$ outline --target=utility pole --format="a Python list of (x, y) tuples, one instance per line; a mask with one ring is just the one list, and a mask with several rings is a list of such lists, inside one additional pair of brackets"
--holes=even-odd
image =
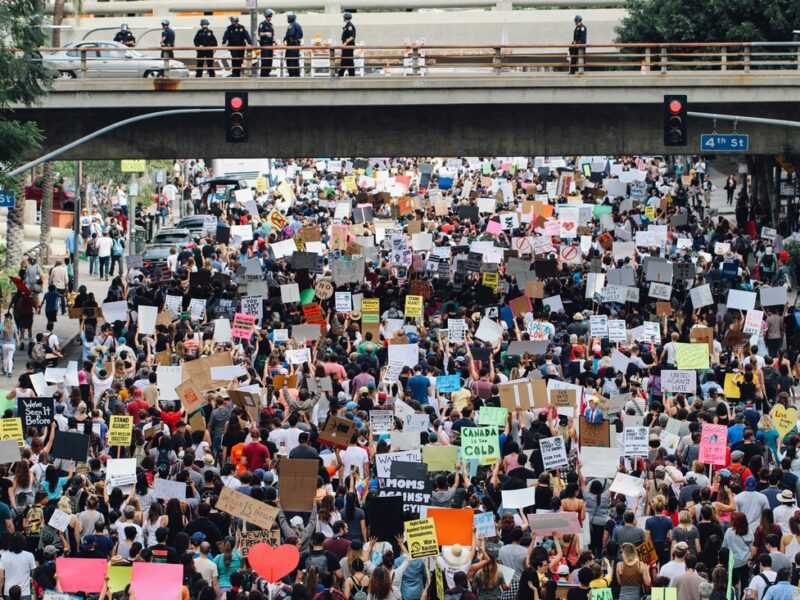
[(81, 217), (83, 201), (82, 195), (83, 187), (83, 174), (82, 161), (78, 160), (76, 163), (76, 190), (74, 206), (73, 232), (74, 240), (73, 269), (73, 287), (76, 292), (80, 284), (80, 264), (81, 244), (79, 244), (79, 238), (81, 230)]

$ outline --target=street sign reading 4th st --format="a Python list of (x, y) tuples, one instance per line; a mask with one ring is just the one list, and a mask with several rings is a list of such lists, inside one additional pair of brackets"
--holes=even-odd
[(701, 148), (703, 151), (724, 152), (745, 152), (749, 150), (749, 135), (743, 134), (701, 134)]
[(15, 206), (15, 191), (11, 190), (7, 191), (3, 190), (0, 190), (0, 207), (11, 208)]

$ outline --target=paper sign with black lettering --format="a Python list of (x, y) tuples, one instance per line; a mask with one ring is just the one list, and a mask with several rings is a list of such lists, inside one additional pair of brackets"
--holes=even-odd
[(545, 471), (552, 471), (558, 469), (567, 468), (569, 464), (566, 453), (563, 437), (557, 436), (556, 437), (542, 438), (540, 442), (541, 455)]

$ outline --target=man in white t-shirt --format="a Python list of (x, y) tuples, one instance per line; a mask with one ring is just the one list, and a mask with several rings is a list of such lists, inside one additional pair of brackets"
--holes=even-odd
[(109, 279), (108, 275), (109, 271), (111, 253), (113, 245), (113, 241), (107, 231), (97, 240), (98, 250), (98, 255), (100, 266), (100, 278), (107, 280)]
[(685, 574), (686, 570), (686, 566), (684, 560), (688, 550), (688, 545), (684, 542), (678, 542), (672, 552), (672, 560), (662, 566), (658, 574), (660, 576), (666, 577), (670, 579), (670, 581), (675, 577)]
[(21, 596), (31, 598), (31, 572), (36, 566), (33, 554), (25, 550), (26, 546), (26, 539), (21, 533), (17, 533), (11, 538), (9, 550), (3, 553), (0, 563), (0, 571), (2, 575), (4, 597), (8, 599), (10, 590), (13, 586), (19, 586), (21, 590)]
[(749, 589), (755, 592), (754, 600), (762, 600), (766, 588), (768, 584), (772, 584), (776, 581), (777, 573), (772, 570), (772, 560), (769, 554), (762, 554), (756, 558), (760, 567), (759, 573), (752, 578), (748, 586)]
[(363, 479), (369, 472), (369, 456), (367, 452), (356, 444), (357, 436), (355, 433), (347, 449), (340, 454), (344, 467), (344, 473), (347, 478), (353, 467), (357, 467), (360, 475)]

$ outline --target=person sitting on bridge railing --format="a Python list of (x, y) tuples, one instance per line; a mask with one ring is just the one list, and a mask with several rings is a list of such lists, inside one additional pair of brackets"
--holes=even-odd
[(165, 19), (161, 21), (162, 29), (162, 34), (160, 42), (161, 49), (162, 47), (161, 57), (170, 59), (174, 58), (174, 54), (172, 50), (175, 44), (175, 32), (169, 27), (170, 23)]
[[(223, 37), (223, 44), (232, 47), (239, 47), (252, 44), (249, 33), (243, 26), (239, 24), (239, 17), (235, 15), (230, 17), (231, 24), (227, 28)], [(240, 49), (231, 49), (230, 51), (232, 62), (232, 77), (240, 77), (244, 54), (244, 50)]]
[(136, 39), (130, 31), (126, 23), (121, 24), (119, 32), (118, 31), (113, 40), (115, 42), (121, 43), (129, 47), (134, 47), (136, 43)]
[[(302, 42), (303, 32), (300, 24), (296, 22), (296, 16), (294, 12), (287, 12), (287, 20), (289, 25), (283, 41), (286, 46), (300, 46)], [(290, 77), (300, 77), (299, 60), (299, 50), (286, 50), (285, 53), (287, 70)]]
[[(204, 18), (200, 21), (201, 27), (197, 32), (194, 38), (194, 45), (197, 47), (216, 47), (218, 43), (214, 33), (209, 28), (209, 21)], [(213, 50), (197, 50), (197, 60), (196, 77), (201, 78), (205, 66), (207, 69), (210, 77), (215, 77), (213, 61)]]

